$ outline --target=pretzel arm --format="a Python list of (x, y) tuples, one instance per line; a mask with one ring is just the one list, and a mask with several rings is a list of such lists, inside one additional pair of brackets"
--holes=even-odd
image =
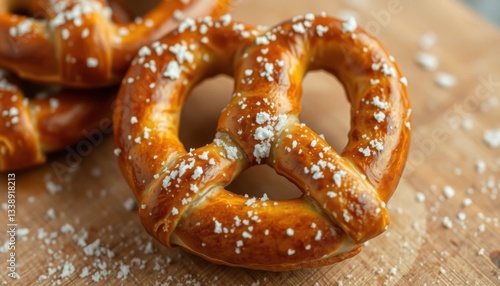
[[(17, 70), (20, 77), (25, 78), (31, 77), (39, 71), (40, 66), (44, 66), (44, 73), (40, 75), (39, 81), (50, 81), (55, 80), (54, 75), (59, 69), (57, 60), (54, 56), (56, 53), (56, 49), (50, 40), (46, 25), (41, 22), (32, 20), (28, 17), (24, 16), (20, 16), (13, 18), (6, 14), (0, 14), (0, 66), (4, 67), (10, 70)], [(21, 33), (18, 28), (24, 25), (29, 25), (30, 29)]]
[[(219, 17), (226, 13), (227, 1), (209, 0), (192, 0), (188, 2), (180, 0), (176, 0), (170, 1), (160, 0), (153, 9), (143, 16), (139, 23), (132, 22), (114, 26), (114, 30), (123, 29), (128, 32), (121, 35), (117, 30), (113, 41), (115, 44), (114, 50), (119, 54), (125, 51), (117, 52), (121, 49), (136, 51), (141, 47), (150, 43), (150, 39), (157, 39), (162, 36), (173, 30), (187, 17), (195, 19), (206, 15), (206, 11), (212, 11), (212, 17)], [(165, 22), (165, 18), (169, 20)]]
[(113, 103), (117, 92), (117, 88), (110, 88), (91, 91), (81, 91), (64, 89), (41, 99), (33, 99), (29, 101), (29, 108), (30, 108), (35, 128), (37, 128), (42, 152), (47, 153), (58, 151), (83, 139), (89, 136), (93, 136), (98, 139), (112, 132), (112, 124), (111, 120)]
[[(351, 126), (348, 137), (348, 142), (341, 154), (344, 159), (364, 175), (376, 191), (381, 200), (387, 202), (398, 184), (406, 160), (410, 138), (411, 109), (407, 93), (406, 80), (403, 76), (393, 57), (388, 53), (378, 40), (359, 29), (350, 32), (342, 31), (345, 22), (326, 18), (316, 18), (313, 25), (327, 27), (328, 31), (320, 37), (317, 32), (309, 31), (308, 35), (311, 47), (311, 54), (316, 55), (316, 60), (310, 63), (310, 70), (321, 68), (327, 70), (338, 78), (344, 87), (351, 106)], [(366, 155), (369, 148), (370, 154)]]
[[(288, 126), (289, 132), (284, 133), (281, 138), (280, 147), (276, 152), (276, 169), (278, 173), (284, 176), (296, 184), (308, 194), (318, 206), (318, 210), (323, 208), (327, 216), (338, 225), (357, 243), (363, 242), (378, 235), (386, 229), (389, 222), (388, 212), (385, 206), (385, 202), (381, 201), (372, 186), (364, 180), (360, 180), (360, 173), (341, 157), (321, 138), (307, 127), (298, 125)], [(316, 142), (314, 146), (311, 146), (311, 142)], [(296, 166), (305, 166), (300, 169)]]
[(99, 130), (97, 135), (104, 136), (103, 132), (110, 132), (110, 119), (112, 102), (116, 93), (115, 89), (94, 91), (91, 96), (86, 92), (67, 90), (57, 91), (49, 93), (45, 98), (27, 99), (15, 80), (0, 75), (0, 171), (10, 171), (42, 164), (46, 161), (46, 153), (57, 151), (74, 144), (92, 134), (95, 130)]
[(1, 74), (0, 79), (0, 168), (0, 172), (19, 169), (24, 167), (43, 163), (45, 160), (45, 156), (41, 150), (37, 132), (33, 125), (30, 112), (23, 104), (23, 95), (16, 85), (6, 79)]

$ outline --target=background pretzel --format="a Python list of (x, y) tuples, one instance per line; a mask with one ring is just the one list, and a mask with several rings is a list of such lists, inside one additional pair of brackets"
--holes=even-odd
[[(63, 90), (56, 89), (47, 91), (42, 97), (27, 98), (24, 93), (19, 82), (0, 69), (0, 172), (9, 171), (33, 166), (46, 162), (45, 153), (57, 151), (86, 137), (84, 131), (91, 131), (96, 128), (100, 128), (101, 120), (111, 115), (111, 106), (116, 94), (116, 89), (107, 89), (94, 91), (89, 96), (89, 91)], [(27, 87), (26, 83), (21, 85)]]
[[(124, 3), (135, 3), (134, 8), (146, 6), (148, 1), (111, 1), (114, 14), (104, 0), (0, 0), (0, 66), (16, 72), (20, 77), (36, 81), (55, 83), (75, 87), (92, 87), (109, 86), (119, 82), (133, 57), (141, 47), (156, 40), (176, 26), (179, 20), (183, 20), (186, 16), (197, 17), (209, 14), (220, 15), (224, 14), (228, 5), (228, 0), (156, 0), (155, 8), (136, 21), (123, 23), (127, 20)], [(17, 11), (27, 11), (38, 18), (12, 14)], [(111, 20), (111, 14), (119, 15)]]
[[(124, 83), (120, 90), (114, 117), (116, 151), (122, 171), (140, 203), (139, 214), (147, 231), (166, 246), (179, 246), (212, 262), (256, 269), (279, 271), (326, 265), (351, 257), (360, 251), (360, 244), (384, 231), (389, 222), (386, 204), (396, 187), (406, 159), (410, 138), (409, 122), (410, 114), (406, 83), (393, 59), (376, 40), (357, 27), (353, 18), (345, 22), (308, 13), (263, 32), (233, 21), (227, 17), (215, 22), (205, 19), (183, 22), (178, 30), (161, 40), (162, 52), (136, 58), (126, 77), (135, 79), (135, 83)], [(351, 105), (351, 127), (348, 144), (340, 155), (312, 130), (299, 122), (301, 83), (306, 71), (323, 69), (335, 75), (343, 85)], [(235, 77), (234, 95), (220, 117), (215, 140), (206, 146), (187, 152), (177, 136), (182, 105), (193, 86), (206, 78), (222, 73)], [(268, 164), (299, 187), (305, 195), (296, 199), (281, 201), (236, 195), (223, 189), (242, 171), (255, 164)], [(153, 71), (145, 66), (144, 62), (155, 62), (158, 69)]]

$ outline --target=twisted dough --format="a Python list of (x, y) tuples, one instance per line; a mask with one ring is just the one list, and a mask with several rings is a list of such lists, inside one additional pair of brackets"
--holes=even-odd
[[(197, 17), (209, 14), (222, 16), (227, 8), (229, 0), (158, 0), (155, 8), (138, 21), (122, 23), (126, 18), (124, 8), (119, 3), (124, 1), (112, 2), (113, 11), (103, 0), (0, 0), (0, 66), (16, 72), (20, 77), (34, 81), (54, 83), (74, 87), (95, 87), (108, 86), (118, 83), (123, 76), (132, 58), (140, 47), (157, 39), (171, 30), (178, 24), (176, 18), (180, 19), (186, 16)], [(37, 18), (11, 14), (15, 10), (30, 10)], [(111, 14), (119, 15), (111, 20)]]
[(90, 91), (60, 90), (50, 91), (42, 97), (31, 99), (26, 97), (18, 82), (0, 69), (0, 172), (10, 171), (33, 166), (44, 163), (46, 159), (45, 153), (56, 151), (85, 138), (85, 130), (90, 132), (94, 129), (100, 128), (101, 119), (111, 117), (111, 106), (116, 94), (116, 89), (110, 89), (94, 91), (89, 95)]
[[(405, 79), (393, 59), (377, 40), (358, 27), (353, 19), (344, 22), (321, 15), (306, 14), (264, 31), (232, 21), (227, 16), (213, 22), (210, 18), (184, 21), (179, 28), (134, 60), (127, 76), (135, 81), (122, 83), (114, 116), (115, 136), (118, 158), (122, 171), (140, 203), (139, 214), (145, 229), (165, 246), (179, 246), (212, 262), (255, 269), (279, 271), (328, 265), (359, 253), (362, 243), (382, 233), (387, 227), (389, 220), (386, 204), (396, 187), (406, 160), (410, 139), (410, 111)], [(351, 105), (351, 126), (348, 143), (340, 155), (325, 140), (299, 121), (302, 78), (309, 70), (323, 69), (336, 76), (343, 85)], [(229, 104), (222, 112), (214, 141), (206, 146), (187, 152), (178, 137), (179, 118), (184, 100), (194, 86), (204, 79), (222, 73), (235, 77), (234, 92)], [(223, 189), (241, 172), (254, 164), (267, 164), (302, 189), (303, 196), (297, 199), (277, 201), (266, 198), (249, 198), (231, 193)], [(149, 68), (154, 63), (156, 69)]]

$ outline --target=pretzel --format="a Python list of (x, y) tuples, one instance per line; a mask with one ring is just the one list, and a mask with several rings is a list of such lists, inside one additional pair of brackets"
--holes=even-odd
[(24, 91), (20, 88), (21, 84), (13, 77), (0, 70), (0, 172), (11, 171), (34, 166), (46, 162), (45, 153), (57, 151), (77, 142), (86, 137), (86, 131), (90, 133), (93, 129), (102, 128), (104, 118), (108, 118), (111, 114), (111, 106), (116, 94), (116, 89), (106, 89), (94, 91), (89, 95), (90, 91), (78, 91), (66, 89), (47, 89), (41, 97), (30, 98), (26, 97)]
[[(114, 118), (116, 152), (122, 172), (140, 204), (139, 215), (146, 230), (166, 247), (177, 246), (215, 263), (261, 270), (280, 271), (328, 265), (353, 256), (360, 251), (362, 243), (382, 233), (388, 227), (389, 217), (386, 205), (397, 185), (406, 160), (410, 139), (410, 111), (405, 79), (393, 59), (376, 39), (357, 27), (353, 19), (342, 21), (322, 15), (306, 14), (264, 31), (225, 18), (215, 21), (204, 19), (183, 22), (178, 29), (161, 40), (162, 52), (136, 58), (127, 74), (134, 82), (124, 82), (119, 92)], [(309, 70), (323, 69), (336, 76), (343, 85), (352, 107), (349, 140), (342, 153), (338, 153), (320, 136), (299, 121), (302, 78)], [(202, 80), (222, 73), (235, 77), (234, 94), (220, 116), (214, 141), (207, 145), (187, 152), (177, 136), (182, 105), (192, 88)], [(247, 197), (224, 190), (243, 170), (258, 164), (267, 164), (300, 188), (304, 194), (299, 198), (287, 200)], [(143, 63), (154, 63), (158, 70), (152, 70)]]
[[(119, 83), (132, 59), (140, 48), (146, 44), (154, 41), (177, 26), (178, 20), (188, 16), (195, 17), (211, 14), (221, 16), (227, 10), (228, 0), (157, 0), (155, 8), (141, 18), (133, 22), (121, 23), (127, 19), (125, 9), (120, 3), (125, 1), (111, 1), (113, 9), (103, 0), (0, 0), (0, 66), (16, 72), (20, 77), (34, 81), (51, 83), (74, 87), (97, 87), (110, 86)], [(28, 10), (38, 18), (13, 14), (16, 10)], [(111, 14), (117, 14), (118, 17), (111, 18)]]

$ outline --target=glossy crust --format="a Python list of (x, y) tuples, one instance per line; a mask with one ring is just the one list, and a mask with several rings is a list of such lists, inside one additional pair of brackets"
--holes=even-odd
[(34, 166), (45, 162), (47, 153), (63, 149), (89, 136), (96, 136), (92, 132), (100, 130), (110, 124), (110, 119), (112, 112), (112, 106), (117, 90), (113, 89), (79, 91), (66, 89), (46, 92), (45, 97), (35, 98), (27, 98), (16, 79), (0, 70), (0, 172), (11, 171)]
[[(143, 16), (142, 20), (123, 23), (128, 18), (125, 9), (118, 0), (113, 1), (111, 6), (107, 6), (106, 0), (0, 0), (0, 66), (13, 71), (22, 78), (34, 81), (52, 83), (72, 87), (84, 88), (109, 86), (119, 83), (127, 69), (131, 60), (136, 54), (139, 48), (158, 39), (176, 27), (179, 21), (186, 17), (198, 17), (211, 14), (221, 16), (227, 11), (229, 0), (158, 0), (155, 8)], [(36, 18), (12, 14), (12, 11), (29, 10)]]
[[(142, 55), (134, 60), (126, 77), (135, 80), (122, 83), (114, 116), (116, 151), (122, 171), (140, 203), (139, 215), (147, 231), (166, 246), (179, 246), (210, 261), (226, 265), (273, 271), (281, 271), (327, 265), (358, 254), (362, 243), (382, 233), (388, 227), (389, 219), (386, 203), (396, 188), (406, 160), (410, 139), (410, 111), (405, 79), (393, 59), (377, 40), (358, 27), (353, 19), (344, 22), (321, 15), (306, 14), (264, 31), (231, 20), (228, 16), (215, 21), (206, 18), (182, 23), (177, 30), (161, 40), (159, 44), (144, 49)], [(323, 69), (335, 75), (343, 85), (351, 105), (351, 127), (348, 144), (340, 154), (317, 134), (299, 121), (302, 80), (307, 71)], [(177, 136), (182, 105), (192, 88), (202, 80), (221, 73), (235, 77), (234, 92), (228, 106), (222, 111), (214, 141), (206, 146), (187, 152)], [(224, 188), (245, 169), (255, 164), (268, 164), (299, 187), (304, 195), (297, 199), (276, 202), (267, 198), (250, 198), (228, 192)]]

